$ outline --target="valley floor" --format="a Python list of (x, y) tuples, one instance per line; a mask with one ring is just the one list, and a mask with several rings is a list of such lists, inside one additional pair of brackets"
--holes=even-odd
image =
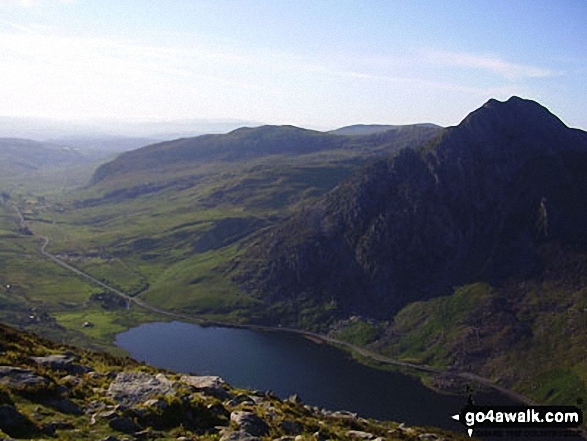
[[(75, 275), (82, 277), (103, 289), (119, 297), (126, 303), (128, 310), (132, 305), (150, 313), (154, 313), (164, 317), (197, 323), (229, 327), (234, 326), (272, 332), (289, 332), (332, 345), (354, 354), (358, 360), (382, 369), (395, 368), (408, 368), (414, 375), (423, 374), (441, 375), (446, 382), (449, 377), (451, 382), (469, 382), (485, 388), (491, 388), (515, 401), (527, 404), (536, 404), (532, 400), (520, 394), (502, 387), (487, 379), (469, 372), (459, 372), (452, 370), (441, 369), (429, 366), (397, 360), (373, 351), (361, 346), (318, 333), (298, 329), (257, 325), (237, 324), (231, 322), (207, 319), (193, 315), (176, 312), (153, 306), (137, 297), (128, 295), (120, 290), (69, 264), (53, 254), (46, 251), (46, 247), (50, 242), (50, 238), (31, 233), (41, 241), (39, 253)], [(20, 228), (23, 229), (27, 228), (22, 213), (18, 207), (14, 206), (14, 209), (18, 216)]]

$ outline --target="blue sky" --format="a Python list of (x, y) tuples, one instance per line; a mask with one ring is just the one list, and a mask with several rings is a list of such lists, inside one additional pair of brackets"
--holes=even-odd
[(587, 0), (408, 1), (286, 0), (123, 0), (0, 0), (0, 115), (47, 117), (60, 119), (181, 120), (195, 118), (234, 119), (326, 129), (354, 123), (404, 124), (422, 122), (453, 125), (490, 98), (505, 99), (514, 94), (541, 102), (571, 126), (587, 129)]

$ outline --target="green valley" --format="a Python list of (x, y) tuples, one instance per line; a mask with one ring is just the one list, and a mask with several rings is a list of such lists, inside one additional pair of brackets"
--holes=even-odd
[[(375, 156), (389, 154), (404, 147), (416, 145), (438, 133), (437, 127), (406, 127), (362, 137), (335, 136), (291, 127), (262, 127), (257, 129), (241, 129), (226, 135), (212, 135), (174, 141), (123, 154), (115, 161), (98, 168), (89, 186), (91, 165), (84, 165), (87, 181), (82, 185), (62, 187), (62, 175), (72, 173), (70, 168), (53, 169), (41, 161), (37, 171), (53, 178), (40, 190), (35, 179), (27, 180), (25, 174), (12, 186), (6, 185), (3, 213), (7, 235), (27, 245), (27, 257), (15, 253), (5, 255), (5, 261), (19, 269), (7, 265), (6, 283), (13, 286), (12, 292), (33, 292), (41, 306), (47, 309), (52, 320), (72, 333), (86, 337), (102, 347), (111, 343), (114, 333), (139, 321), (151, 319), (153, 314), (121, 308), (107, 309), (92, 299), (103, 290), (43, 259), (38, 252), (42, 237), (51, 238), (47, 250), (61, 260), (126, 293), (156, 307), (193, 314), (201, 318), (237, 323), (254, 321), (259, 301), (239, 291), (238, 286), (226, 275), (235, 257), (242, 253), (251, 237), (270, 225), (288, 216), (291, 211), (330, 190)], [(21, 209), (27, 228), (37, 236), (19, 234), (19, 221), (13, 207)], [(21, 307), (26, 315), (32, 306), (25, 302)], [(85, 321), (97, 326), (81, 328)], [(9, 323), (24, 325), (21, 321), (12, 319)], [(8, 156), (5, 166), (16, 160)], [(40, 272), (38, 268), (50, 268), (51, 272)]]
[[(572, 403), (586, 391), (584, 296), (584, 209), (579, 205), (587, 187), (582, 171), (587, 160), (585, 132), (569, 129), (539, 104), (514, 97), (503, 104), (492, 99), (457, 126), (444, 130), (427, 124), (393, 128), (361, 127), (333, 135), (284, 125), (239, 129), (224, 135), (207, 135), (156, 144), (121, 154), (112, 161), (104, 159), (84, 186), (63, 189), (57, 181), (41, 190), (24, 182), (3, 190), (2, 237), (4, 272), (5, 322), (96, 347), (108, 347), (116, 333), (141, 322), (164, 318), (158, 308), (185, 318), (238, 324), (280, 326), (313, 331), (360, 346), (391, 359), (428, 366), (440, 371), (475, 374), (539, 402)], [(43, 237), (50, 238), (46, 252), (135, 300), (128, 309), (124, 299), (44, 259), (38, 252)], [(23, 214), (26, 228), (21, 228), (15, 207)], [(525, 359), (540, 360), (529, 366)], [(432, 386), (439, 379), (426, 379)]]

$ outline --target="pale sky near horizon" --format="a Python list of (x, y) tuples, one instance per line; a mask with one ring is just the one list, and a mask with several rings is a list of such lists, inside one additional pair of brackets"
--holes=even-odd
[(514, 94), (541, 102), (570, 126), (587, 129), (587, 0), (454, 0), (448, 1), (400, 0), (201, 0), (0, 0), (0, 115), (44, 117), (61, 119), (180, 120), (195, 118), (234, 119), (326, 129), (357, 123), (403, 124), (425, 122), (452, 126), (490, 98), (504, 99)]

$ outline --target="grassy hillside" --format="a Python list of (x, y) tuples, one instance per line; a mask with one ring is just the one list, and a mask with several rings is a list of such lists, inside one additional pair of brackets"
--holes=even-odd
[(540, 402), (573, 404), (587, 393), (587, 365), (585, 361), (585, 348), (587, 344), (587, 288), (587, 254), (574, 252), (564, 253), (558, 244), (543, 247), (542, 253), (547, 266), (541, 278), (522, 279), (514, 277), (501, 286), (493, 287), (485, 283), (471, 284), (458, 289), (450, 296), (410, 304), (399, 312), (387, 330), (389, 337), (381, 342), (380, 350), (414, 362), (446, 367), (451, 366), (467, 371), (479, 373)]
[(0, 138), (0, 187), (2, 191), (21, 192), (29, 190), (39, 194), (68, 191), (83, 185), (88, 182), (94, 169), (109, 156), (97, 151), (84, 151), (59, 144), (14, 138)]
[(265, 323), (334, 332), (340, 338), (373, 346), (395, 358), (480, 374), (541, 401), (573, 404), (587, 389), (585, 338), (587, 326), (583, 313), (587, 247), (585, 197), (587, 193), (587, 133), (566, 127), (558, 118), (537, 103), (515, 97), (503, 103), (492, 100), (427, 145), (416, 149), (405, 149), (394, 157), (377, 161), (314, 202), (296, 211), (292, 216), (260, 233), (235, 263), (232, 273), (242, 290), (264, 303)]
[(587, 372), (585, 360), (585, 349), (587, 342), (587, 277), (587, 253), (564, 251), (558, 243), (542, 247), (541, 252), (546, 267), (540, 277), (523, 278), (514, 277), (499, 285), (480, 282), (456, 288), (452, 294), (424, 301), (413, 302), (403, 308), (389, 321), (376, 321), (358, 317), (337, 323), (330, 332), (333, 337), (366, 346), (375, 351), (399, 360), (443, 369), (474, 373), (541, 403), (562, 404), (570, 405), (581, 401), (587, 392)]
[(324, 410), (305, 405), (298, 399), (282, 400), (269, 391), (237, 390), (216, 377), (186, 376), (149, 367), (131, 359), (77, 349), (67, 345), (62, 345), (0, 325), (0, 407), (2, 414), (0, 421), (0, 436), (30, 439), (90, 440), (129, 437), (141, 439), (175, 439), (210, 440), (249, 439), (270, 440), (285, 436), (298, 437), (305, 440), (322, 439), (339, 440), (360, 437), (383, 437), (389, 440), (417, 440), (422, 435), (430, 439), (465, 440), (465, 436), (433, 428), (406, 427), (402, 424), (364, 419), (349, 412)]
[[(125, 306), (113, 309), (92, 298), (101, 294), (102, 290), (41, 256), (39, 249), (41, 242), (39, 238), (19, 232), (18, 219), (15, 211), (6, 205), (0, 205), (0, 321), (61, 340), (72, 342), (88, 347), (109, 348), (116, 333), (125, 329), (135, 323), (156, 319), (156, 316), (135, 309), (127, 310)], [(81, 326), (87, 321), (92, 322), (96, 326), (85, 328)]]
[[(237, 322), (252, 321), (259, 314), (258, 301), (244, 293), (225, 275), (233, 259), (246, 249), (249, 239), (269, 225), (289, 215), (294, 207), (311, 201), (333, 188), (373, 156), (387, 153), (432, 137), (438, 130), (407, 128), (402, 135), (385, 133), (352, 139), (289, 127), (266, 127), (258, 129), (241, 129), (227, 135), (216, 135), (173, 141), (127, 153), (113, 163), (116, 170), (121, 160), (125, 173), (112, 173), (89, 186), (91, 174), (102, 163), (75, 149), (23, 140), (3, 140), (0, 144), (0, 188), (3, 204), (0, 208), (0, 286), (11, 285), (10, 290), (0, 289), (0, 321), (89, 347), (111, 347), (115, 334), (141, 322), (165, 318), (133, 307), (129, 310), (101, 288), (42, 257), (39, 252), (43, 236), (50, 238), (47, 250), (69, 264), (130, 295), (137, 296), (152, 305), (215, 319)], [(20, 208), (26, 223), (26, 231), (21, 229), (15, 207)]]
[[(570, 403), (585, 390), (583, 296), (584, 226), (585, 135), (567, 128), (544, 108), (516, 99), (503, 114), (492, 101), (427, 146), (389, 157), (400, 148), (434, 138), (435, 128), (388, 131), (362, 136), (331, 135), (290, 127), (265, 127), (163, 143), (126, 153), (96, 170), (91, 185), (74, 191), (37, 193), (31, 189), (3, 187), (1, 258), (5, 268), (0, 283), (13, 286), (2, 295), (6, 306), (0, 317), (19, 326), (73, 339), (85, 344), (107, 344), (119, 330), (157, 317), (124, 305), (78, 277), (39, 256), (40, 236), (51, 238), (47, 250), (69, 264), (153, 306), (231, 322), (263, 322), (318, 330), (403, 360), (474, 372), (544, 402)], [(19, 207), (34, 238), (19, 226), (14, 206)], [(520, 106), (529, 111), (524, 117), (508, 115)]]
[(341, 136), (289, 126), (264, 126), (255, 128), (242, 128), (223, 135), (207, 135), (164, 142), (121, 154), (117, 159), (98, 168), (93, 178), (93, 183), (109, 188), (124, 181), (127, 187), (146, 177), (145, 173), (152, 172), (150, 182), (170, 181), (170, 175), (192, 174), (206, 174), (206, 170), (240, 164), (257, 159), (264, 159), (274, 163), (286, 165), (291, 164), (291, 160), (300, 159), (297, 163), (306, 165), (313, 163), (338, 162), (355, 159), (364, 159), (375, 154), (387, 154), (396, 152), (402, 148), (421, 144), (440, 132), (440, 128), (436, 127), (407, 126), (400, 130), (392, 130), (361, 137)]
[[(342, 127), (334, 130), (329, 131), (328, 133), (337, 135), (356, 136), (369, 135), (389, 131), (401, 131), (413, 126), (391, 125), (367, 124), (358, 124), (354, 125)], [(433, 124), (418, 124), (414, 126), (421, 127), (439, 127)]]
[(287, 126), (279, 127), (268, 126), (254, 129), (244, 128), (225, 135), (209, 135), (157, 144), (120, 155), (117, 159), (98, 168), (91, 185), (64, 193), (48, 193), (41, 198), (34, 191), (18, 190), (11, 193), (10, 204), (20, 207), (29, 228), (37, 234), (51, 239), (47, 249), (74, 266), (115, 287), (157, 306), (235, 321), (250, 320), (256, 313), (258, 301), (239, 291), (237, 285), (225, 275), (235, 257), (243, 252), (251, 238), (270, 225), (286, 217), (297, 207), (316, 199), (350, 176), (368, 160), (378, 155), (387, 154), (428, 139), (438, 133), (437, 127), (406, 127), (401, 133), (387, 132), (361, 137), (336, 136)]

